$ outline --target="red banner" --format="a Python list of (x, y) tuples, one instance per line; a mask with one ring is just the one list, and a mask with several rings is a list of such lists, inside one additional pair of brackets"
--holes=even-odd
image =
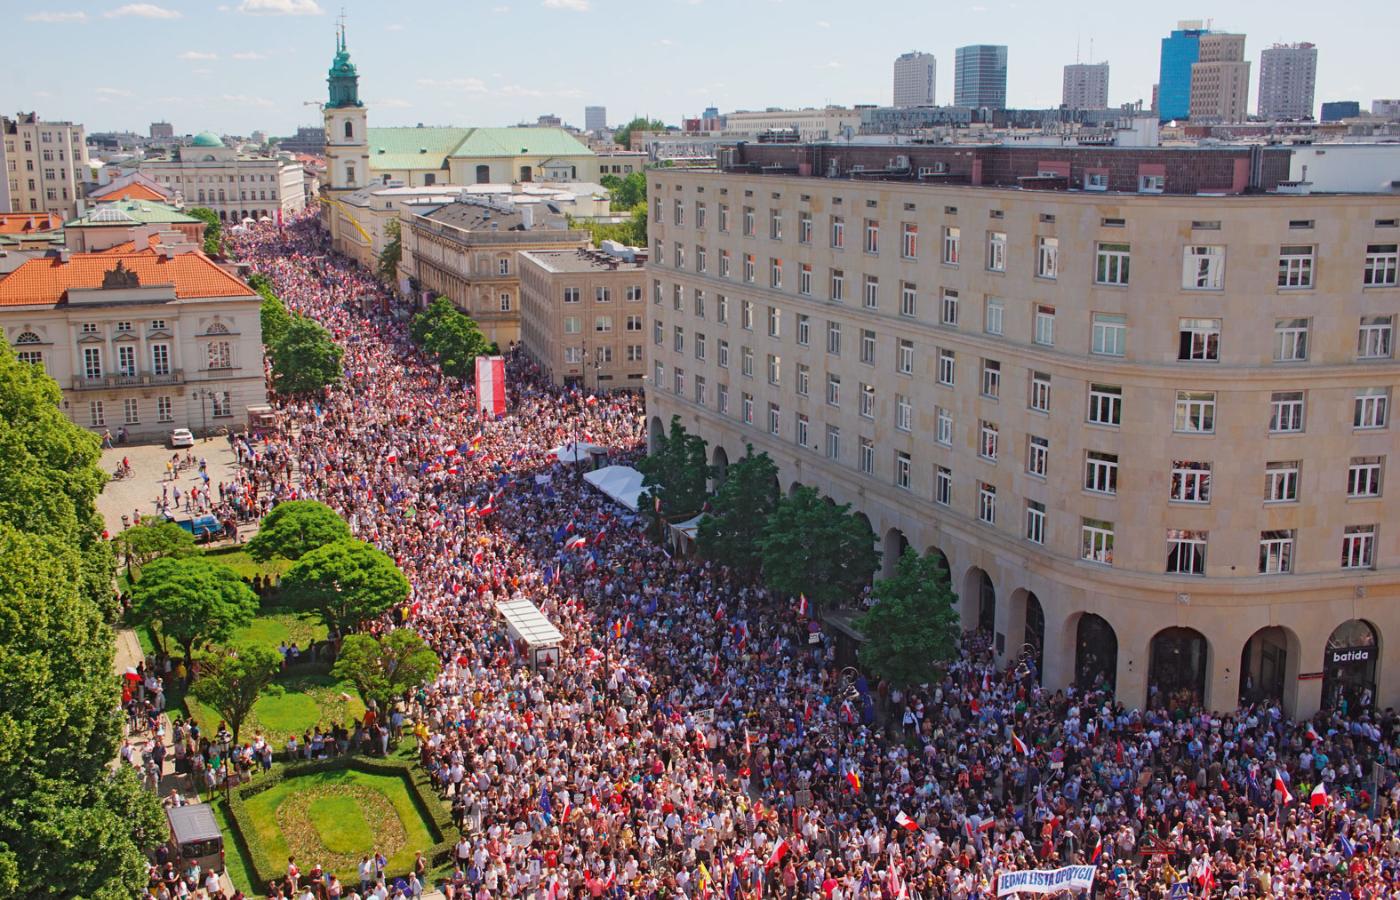
[(505, 382), (504, 359), (499, 356), (490, 357), (480, 356), (475, 359), (476, 373), (476, 393), (479, 410), (488, 415), (496, 416), (505, 413)]

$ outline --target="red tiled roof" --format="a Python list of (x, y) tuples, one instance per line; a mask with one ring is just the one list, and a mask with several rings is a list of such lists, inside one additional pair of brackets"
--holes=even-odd
[(149, 249), (142, 252), (75, 254), (65, 263), (52, 256), (28, 261), (0, 280), (0, 306), (59, 304), (71, 288), (101, 288), (105, 274), (114, 269), (119, 260), (128, 271), (135, 272), (141, 284), (173, 284), (178, 299), (250, 296), (254, 291), (201, 253), (192, 251), (166, 258)]
[(63, 227), (63, 218), (55, 213), (36, 213), (0, 213), (0, 234), (17, 234), (21, 235), (53, 231)]
[[(128, 240), (101, 250), (88, 251), (95, 254), (107, 255), (130, 254), (138, 252), (135, 248), (135, 240)], [(159, 233), (155, 233), (150, 235), (148, 240), (151, 245), (157, 245), (161, 243)]]
[(109, 193), (90, 195), (90, 199), (98, 200), (104, 202), (123, 200), (141, 200), (161, 202), (169, 201), (170, 197), (138, 182), (134, 182), (123, 186)]

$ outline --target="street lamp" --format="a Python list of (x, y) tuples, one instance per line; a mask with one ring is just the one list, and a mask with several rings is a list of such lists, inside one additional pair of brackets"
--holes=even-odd
[(213, 396), (212, 392), (206, 389), (195, 389), (191, 395), (199, 401), (201, 409), (202, 430), (204, 435), (203, 440), (208, 442), (207, 419), (205, 400)]
[(230, 755), (232, 744), (232, 736), (221, 722), (221, 728), (216, 735), (216, 742), (219, 747), (224, 770), (224, 786), (226, 803), (230, 801), (230, 775), (231, 771), (230, 760)]
[[(841, 669), (838, 680), (836, 695), (840, 702), (851, 705), (853, 717), (855, 713), (855, 704), (860, 698), (860, 692), (855, 683), (859, 677), (859, 673), (854, 667), (848, 666)], [(838, 765), (845, 765), (846, 739), (845, 729), (838, 714), (836, 726)], [(846, 790), (838, 790), (838, 795), (841, 799), (841, 806), (845, 806)]]

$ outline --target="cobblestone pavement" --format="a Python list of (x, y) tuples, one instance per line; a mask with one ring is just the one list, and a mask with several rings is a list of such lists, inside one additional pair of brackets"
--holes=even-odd
[[(101, 467), (110, 475), (116, 470), (124, 456), (130, 460), (134, 474), (129, 478), (109, 481), (97, 499), (97, 508), (104, 518), (107, 530), (114, 535), (123, 528), (121, 519), (124, 514), (134, 523), (134, 515), (152, 515), (156, 513), (163, 485), (173, 484), (167, 479), (166, 464), (176, 451), (162, 444), (121, 445), (102, 452)], [(196, 464), (181, 471), (173, 483), (179, 485), (182, 493), (199, 484), (198, 461), (202, 458), (208, 461), (211, 485), (232, 481), (237, 464), (232, 448), (225, 437), (214, 437), (207, 441), (197, 440), (194, 447), (178, 451), (182, 460), (191, 453)]]

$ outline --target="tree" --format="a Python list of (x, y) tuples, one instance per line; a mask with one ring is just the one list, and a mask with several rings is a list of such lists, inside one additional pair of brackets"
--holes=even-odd
[(802, 486), (790, 497), (780, 499), (759, 540), (765, 581), (775, 590), (793, 595), (804, 594), (817, 608), (827, 608), (851, 599), (868, 584), (879, 562), (880, 553), (874, 548), (874, 536), (866, 522), (850, 512), (850, 505), (837, 506), (824, 501), (813, 488)]
[(238, 741), (241, 727), (264, 690), (274, 682), (282, 663), (281, 655), (275, 649), (259, 645), (244, 645), (233, 648), (221, 648), (202, 657), (200, 675), (191, 688), (192, 693), (201, 702), (217, 711), (230, 727), (234, 742)]
[(272, 372), (274, 389), (279, 393), (288, 396), (311, 394), (337, 382), (341, 379), (343, 349), (333, 341), (329, 332), (319, 324), (304, 316), (293, 315), (284, 335), (271, 349)]
[(707, 487), (712, 468), (707, 462), (707, 444), (700, 436), (689, 434), (681, 422), (680, 416), (676, 415), (671, 419), (669, 436), (662, 437), (657, 448), (647, 456), (637, 462), (636, 467), (643, 475), (643, 491), (638, 500), (639, 508), (654, 511), (658, 497), (661, 502), (661, 511), (672, 518), (691, 515), (700, 511), (708, 494)]
[(666, 126), (662, 121), (655, 119), (649, 119), (645, 117), (637, 117), (614, 132), (614, 139), (616, 143), (624, 147), (630, 147), (632, 131), (666, 131)]
[(614, 211), (631, 210), (640, 205), (645, 206), (647, 198), (647, 180), (645, 172), (637, 171), (622, 177), (612, 174), (601, 176), (599, 184), (608, 189), (611, 195), (611, 207)]
[(728, 467), (726, 477), (712, 501), (712, 512), (700, 521), (697, 536), (698, 551), (702, 557), (718, 561), (734, 570), (742, 576), (752, 578), (758, 574), (762, 563), (758, 542), (768, 518), (776, 508), (778, 501), (777, 466), (766, 453), (755, 455), (750, 444), (745, 456)]
[(221, 255), (222, 249), (222, 223), (217, 213), (212, 209), (205, 207), (196, 207), (185, 210), (186, 214), (205, 222), (204, 242), (203, 249), (206, 255), (213, 256)]
[(464, 380), (472, 375), (475, 357), (491, 352), (492, 344), (488, 342), (475, 321), (461, 312), (446, 297), (438, 297), (428, 308), (415, 315), (410, 324), (411, 336), (425, 351), (436, 356), (444, 374)]
[(400, 628), (392, 631), (381, 639), (369, 634), (352, 634), (345, 638), (332, 671), (335, 677), (352, 681), (365, 701), (375, 701), (382, 710), (405, 692), (436, 679), (439, 669), (439, 661), (434, 653), (417, 633), (409, 629)]
[(153, 561), (144, 568), (141, 578), (132, 586), (133, 616), (137, 622), (157, 627), (164, 637), (175, 642), (183, 650), (187, 671), (192, 661), (194, 650), (209, 643), (226, 641), (235, 629), (250, 623), (258, 611), (258, 598), (232, 569), (201, 555), (181, 558), (164, 558)]
[(310, 551), (335, 541), (350, 538), (351, 534), (348, 524), (335, 510), (321, 502), (308, 500), (295, 500), (280, 503), (262, 519), (258, 533), (248, 542), (247, 549), (253, 559), (264, 562), (276, 556), (295, 561)]
[(281, 300), (268, 289), (263, 295), (260, 307), (260, 319), (263, 344), (268, 347), (276, 346), (285, 336), (292, 322), (292, 317)]
[(355, 539), (342, 539), (308, 552), (286, 573), (281, 582), (281, 594), (291, 606), (317, 613), (329, 628), (341, 634), (353, 631), (364, 621), (378, 616), (408, 598), (409, 582), (389, 557), (378, 549)]
[(154, 517), (144, 517), (139, 524), (124, 530), (113, 539), (113, 544), (125, 565), (129, 577), (139, 578), (140, 570), (148, 563), (158, 558), (183, 556), (195, 552), (195, 544), (193, 535), (175, 523)]
[(956, 658), (961, 625), (948, 571), (938, 556), (932, 553), (921, 557), (911, 548), (907, 548), (899, 560), (893, 577), (877, 581), (872, 591), (876, 604), (854, 623), (866, 638), (859, 651), (860, 661), (873, 672), (898, 686), (903, 687), (936, 681), (946, 663)]
[(391, 219), (385, 226), (386, 244), (378, 258), (377, 274), (380, 279), (391, 284), (397, 280), (397, 270), (402, 258), (402, 245), (400, 225), (398, 219)]

